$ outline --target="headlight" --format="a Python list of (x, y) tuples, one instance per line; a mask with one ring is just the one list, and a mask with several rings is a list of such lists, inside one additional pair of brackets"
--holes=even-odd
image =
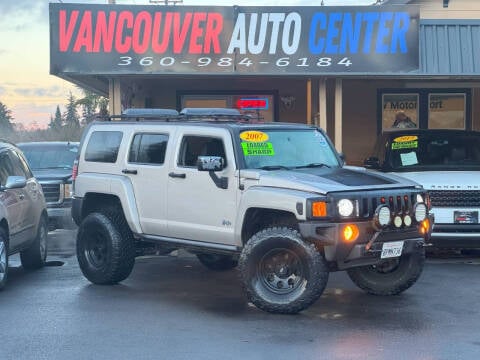
[(340, 199), (338, 203), (338, 211), (341, 216), (346, 217), (351, 216), (353, 213), (354, 209), (354, 205), (352, 201), (348, 199)]
[(72, 196), (72, 184), (64, 184), (64, 198), (71, 198)]
[(423, 203), (417, 203), (414, 208), (414, 213), (415, 219), (417, 222), (421, 222), (426, 219), (427, 215), (427, 206)]
[(388, 206), (384, 205), (379, 205), (375, 211), (374, 218), (374, 225), (379, 229), (383, 228), (389, 225), (391, 221), (391, 212)]
[(421, 194), (417, 194), (416, 197), (416, 202), (419, 203), (423, 203), (424, 201), (424, 199), (422, 195)]

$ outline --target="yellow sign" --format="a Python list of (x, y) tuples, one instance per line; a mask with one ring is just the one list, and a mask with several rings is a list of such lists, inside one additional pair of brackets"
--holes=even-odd
[(260, 131), (245, 131), (240, 134), (240, 138), (245, 141), (250, 142), (266, 142), (269, 138), (268, 134), (265, 133)]
[(410, 142), (418, 139), (418, 136), (411, 135), (413, 136), (404, 136), (398, 137), (394, 139), (394, 142), (401, 143), (406, 142)]

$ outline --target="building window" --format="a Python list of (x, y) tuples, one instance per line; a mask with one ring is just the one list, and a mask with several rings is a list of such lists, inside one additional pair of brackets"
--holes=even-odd
[(235, 108), (239, 109), (241, 113), (250, 115), (254, 118), (264, 121), (275, 121), (275, 95), (273, 94), (240, 93), (230, 94), (216, 94), (199, 95), (195, 94), (181, 94), (181, 108), (199, 107), (202, 108)]
[(382, 99), (382, 130), (385, 130), (397, 128), (418, 128), (419, 110), (419, 94), (411, 93), (405, 93), (401, 94), (383, 94)]
[(462, 93), (451, 93), (449, 94), (439, 93), (429, 94), (429, 100), (428, 129), (465, 129), (466, 109), (466, 94)]

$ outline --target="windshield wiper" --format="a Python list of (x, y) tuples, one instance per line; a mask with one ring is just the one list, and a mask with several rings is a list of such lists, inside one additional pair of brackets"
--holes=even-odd
[(267, 166), (263, 166), (258, 168), (258, 169), (265, 170), (281, 170), (279, 169), (287, 170), (291, 170), (291, 168), (286, 166), (280, 165), (269, 165)]
[(300, 166), (296, 166), (295, 169), (302, 168), (310, 168), (325, 167), (330, 168), (330, 166), (326, 164), (322, 163), (312, 163), (308, 164)]

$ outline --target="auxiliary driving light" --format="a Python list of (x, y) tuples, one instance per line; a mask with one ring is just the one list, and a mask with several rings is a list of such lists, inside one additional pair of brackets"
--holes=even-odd
[(410, 215), (405, 215), (403, 221), (406, 227), (407, 225), (407, 227), (411, 226), (412, 222), (412, 219)]
[(374, 224), (378, 229), (383, 228), (389, 225), (391, 221), (391, 212), (388, 206), (386, 205), (379, 205), (375, 211), (374, 216)]
[(427, 234), (429, 232), (430, 228), (430, 222), (428, 218), (424, 220), (423, 220), (420, 225), (420, 232), (423, 234)]
[(393, 221), (394, 225), (396, 228), (400, 228), (401, 227), (403, 222), (402, 218), (398, 215), (396, 216), (395, 216)]
[(424, 199), (422, 195), (421, 194), (417, 194), (416, 197), (416, 202), (419, 203), (423, 203), (424, 201)]
[(352, 201), (348, 199), (340, 199), (338, 203), (338, 211), (341, 216), (346, 217), (351, 216), (353, 213), (354, 209), (354, 205)]
[(344, 226), (342, 234), (343, 234), (343, 240), (346, 242), (352, 242), (356, 240), (358, 238), (359, 234), (359, 229), (357, 225), (353, 224), (349, 224), (345, 226)]
[(427, 217), (427, 206), (423, 203), (417, 203), (416, 205), (415, 203), (414, 212), (415, 220), (420, 223), (421, 222)]

